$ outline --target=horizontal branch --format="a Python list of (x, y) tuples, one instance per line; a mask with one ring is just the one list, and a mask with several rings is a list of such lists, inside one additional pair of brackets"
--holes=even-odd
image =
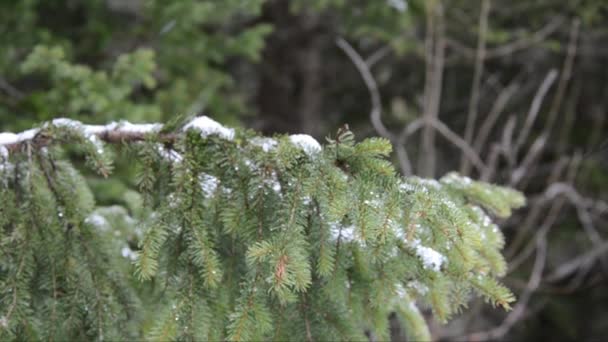
[[(147, 134), (154, 133), (160, 133), (163, 125), (159, 123), (134, 124), (127, 121), (114, 122), (104, 125), (88, 125), (76, 120), (64, 118), (58, 118), (42, 125), (41, 128), (34, 128), (18, 133), (4, 132), (0, 134), (0, 147), (6, 148), (9, 152), (18, 150), (24, 143), (33, 143), (39, 145), (48, 145), (53, 140), (45, 134), (45, 129), (50, 125), (56, 127), (63, 127), (75, 129), (81, 132), (86, 136), (94, 136), (107, 143), (115, 143), (141, 141), (145, 139)], [(204, 136), (216, 134), (225, 139), (232, 140), (234, 134), (234, 130), (223, 126), (217, 122), (205, 116), (195, 118), (183, 127), (184, 131), (190, 128), (197, 128)], [(177, 139), (177, 133), (165, 133), (159, 134), (159, 141), (165, 143), (172, 143)]]

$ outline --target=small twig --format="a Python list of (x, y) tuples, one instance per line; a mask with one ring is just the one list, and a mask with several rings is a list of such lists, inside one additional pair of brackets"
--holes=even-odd
[(370, 114), (370, 119), (376, 131), (382, 136), (392, 141), (392, 135), (388, 129), (384, 125), (381, 119), (382, 105), (380, 96), (377, 84), (369, 68), (363, 59), (349, 43), (342, 38), (337, 38), (336, 41), (337, 46), (343, 50), (351, 60), (359, 72), (363, 79), (371, 97), (372, 107)]
[(25, 95), (23, 92), (16, 88), (8, 82), (5, 78), (0, 76), (0, 89), (4, 90), (8, 95), (18, 100), (24, 99)]
[[(383, 123), (381, 118), (382, 110), (382, 106), (381, 99), (377, 84), (368, 66), (361, 56), (347, 41), (342, 38), (337, 38), (336, 41), (337, 46), (343, 50), (353, 63), (359, 72), (367, 88), (371, 98), (372, 107), (370, 113), (370, 120), (377, 133), (383, 137), (390, 140), (394, 143), (398, 140), (386, 127)], [(412, 167), (405, 147), (400, 144), (397, 144), (397, 153), (401, 169), (404, 174), (408, 175), (412, 173)]]
[[(546, 197), (553, 198), (563, 194), (576, 209), (577, 215), (580, 222), (588, 236), (591, 243), (597, 248), (603, 244), (603, 240), (601, 236), (594, 226), (593, 221), (589, 212), (585, 205), (585, 200), (571, 185), (562, 183), (555, 183), (545, 191)], [(602, 259), (603, 267), (608, 267), (606, 260)]]
[[(482, 0), (479, 18), (479, 29), (475, 63), (471, 94), (468, 111), (464, 139), (468, 144), (472, 143), (475, 126), (479, 110), (480, 86), (484, 68), (484, 62), (486, 50), (486, 36), (488, 25), (488, 18), (490, 10), (490, 0)], [(462, 174), (468, 174), (470, 170), (470, 166), (467, 158), (463, 155), (461, 158), (461, 165), (460, 169)]]
[(518, 167), (511, 173), (510, 182), (510, 187), (515, 187), (522, 179), (528, 172), (535, 161), (537, 160), (547, 141), (547, 135), (543, 134), (537, 138), (528, 150), (528, 152)]
[(512, 83), (503, 90), (500, 93), (486, 118), (480, 127), (479, 132), (473, 144), (473, 147), (477, 153), (481, 153), (482, 148), (486, 143), (491, 131), (510, 99), (516, 92), (519, 86), (517, 83)]
[(513, 147), (513, 156), (516, 158), (519, 150), (524, 143), (528, 137), (533, 124), (539, 112), (542, 103), (547, 93), (551, 86), (555, 81), (557, 77), (558, 73), (555, 69), (551, 69), (546, 76), (534, 97), (523, 126), (519, 135)]
[[(561, 17), (557, 17), (529, 36), (511, 42), (494, 48), (488, 49), (485, 55), (485, 60), (490, 59), (507, 56), (535, 45), (547, 39), (548, 37), (559, 29), (565, 18)], [(475, 58), (476, 54), (476, 50), (452, 39), (448, 39), (447, 42), (451, 47), (466, 57), (471, 58)]]
[[(531, 230), (538, 218), (541, 214), (544, 204), (546, 204), (544, 192), (542, 196), (543, 201), (534, 200), (530, 200), (531, 205), (526, 216), (522, 221), (523, 223), (519, 225), (516, 235), (508, 247), (505, 253), (505, 257), (511, 260), (514, 254), (520, 247), (522, 243), (524, 243), (527, 232)], [(568, 164), (568, 157), (561, 157), (552, 169), (550, 175), (547, 180), (547, 188), (552, 184), (557, 182), (561, 176), (564, 169)]]
[(382, 47), (373, 53), (366, 59), (365, 58), (365, 63), (370, 69), (378, 62), (383, 58), (387, 56), (392, 50), (391, 46), (387, 44)]
[[(545, 237), (555, 223), (565, 203), (565, 198), (561, 197), (558, 197), (551, 201), (552, 204), (545, 219), (532, 240), (521, 252), (520, 254), (515, 256), (509, 263), (509, 273), (513, 272), (516, 269), (531, 255), (534, 249), (534, 241)], [(572, 159), (568, 172), (566, 181), (570, 183), (574, 181), (579, 166), (582, 158), (580, 154), (576, 154)]]
[(576, 55), (578, 38), (580, 29), (580, 19), (575, 19), (572, 24), (567, 51), (567, 53), (561, 73), (559, 82), (549, 112), (547, 122), (548, 129), (551, 130), (556, 120), (558, 111), (561, 107), (562, 101), (564, 97), (568, 83), (571, 77), (574, 60)]
[[(440, 1), (426, 1), (426, 26), (425, 49), (425, 61), (426, 65), (425, 76), (424, 101), (423, 107), (424, 111), (423, 118), (428, 123), (438, 118), (441, 100), (444, 67), (445, 61), (445, 44), (446, 46), (444, 27), (443, 6)], [(435, 144), (435, 131), (431, 126), (427, 124), (422, 132), (420, 150), (420, 156), (418, 160), (418, 173), (423, 176), (430, 177), (434, 177), (437, 156)]]
[(526, 287), (514, 308), (504, 320), (501, 325), (488, 331), (484, 331), (470, 334), (468, 339), (474, 341), (497, 340), (505, 336), (509, 331), (524, 315), (530, 299), (533, 293), (536, 291), (540, 284), (542, 279), (542, 275), (546, 262), (546, 252), (547, 244), (546, 237), (544, 236), (536, 241), (536, 256), (532, 272)]
[(545, 282), (556, 282), (561, 280), (567, 277), (585, 265), (593, 263), (600, 256), (608, 251), (608, 241), (604, 241), (603, 243), (595, 247), (591, 250), (561, 265), (545, 278)]
[(464, 156), (482, 173), (486, 171), (486, 166), (477, 153), (464, 139), (459, 136), (454, 132), (447, 126), (439, 120), (435, 118), (427, 118), (425, 123), (435, 129), (454, 145), (458, 147), (462, 151)]

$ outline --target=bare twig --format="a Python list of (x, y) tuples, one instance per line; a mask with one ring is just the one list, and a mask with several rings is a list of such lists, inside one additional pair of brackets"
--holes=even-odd
[(547, 141), (547, 135), (543, 134), (537, 138), (528, 150), (528, 152), (519, 166), (511, 173), (510, 182), (510, 186), (514, 187), (519, 183), (526, 174), (536, 160), (537, 160)]
[[(445, 57), (445, 45), (443, 7), (441, 1), (426, 1), (426, 20), (425, 57), (426, 66), (425, 77), (424, 102), (424, 112), (423, 116), (425, 121), (430, 122), (438, 117), (440, 107)], [(430, 125), (426, 125), (422, 133), (418, 172), (423, 176), (432, 177), (435, 171), (436, 156), (435, 143), (435, 131)]]
[(490, 133), (492, 129), (495, 125), (501, 113), (502, 113), (508, 102), (515, 93), (519, 85), (517, 83), (513, 83), (508, 86), (502, 91), (501, 91), (488, 114), (480, 127), (479, 132), (473, 144), (473, 147), (477, 153), (481, 153), (482, 148), (486, 143)]
[(559, 82), (548, 114), (547, 125), (550, 131), (552, 129), (556, 119), (564, 97), (567, 86), (572, 74), (573, 63), (576, 55), (578, 38), (580, 29), (580, 19), (574, 19), (570, 32), (567, 53), (561, 73)]
[(493, 58), (505, 56), (538, 44), (545, 40), (553, 33), (559, 29), (566, 18), (557, 16), (543, 27), (528, 37), (523, 38), (487, 51), (486, 58)]
[[(479, 18), (478, 40), (477, 45), (475, 65), (472, 86), (465, 131), (464, 138), (468, 144), (472, 144), (473, 135), (479, 110), (480, 86), (484, 68), (484, 62), (486, 50), (486, 36), (488, 24), (488, 18), (490, 10), (490, 0), (482, 0)], [(470, 171), (470, 165), (467, 158), (463, 155), (461, 159), (461, 165), (460, 169), (462, 174), (468, 174)]]
[(25, 95), (25, 94), (18, 89), (16, 88), (7, 81), (4, 77), (0, 76), (0, 89), (4, 90), (8, 95), (18, 100), (24, 99)]
[(342, 38), (337, 38), (336, 41), (337, 46), (343, 50), (353, 63), (362, 77), (369, 92), (371, 98), (372, 106), (370, 113), (370, 119), (376, 131), (382, 136), (388, 139), (392, 140), (392, 135), (388, 129), (384, 125), (381, 119), (382, 109), (382, 104), (377, 84), (369, 68), (363, 59), (349, 43)]
[(370, 69), (377, 63), (382, 59), (388, 55), (392, 50), (391, 46), (387, 44), (377, 50), (369, 56), (369, 57), (365, 59), (365, 63)]
[(479, 172), (483, 173), (487, 169), (484, 163), (476, 152), (464, 139), (459, 136), (454, 132), (446, 125), (439, 120), (435, 118), (430, 118), (424, 123), (436, 130), (454, 145), (460, 149), (465, 157), (477, 168)]
[(558, 73), (555, 69), (551, 69), (546, 76), (533, 99), (533, 100), (520, 133), (513, 147), (513, 151), (512, 155), (516, 158), (519, 150), (524, 143), (528, 137), (533, 124), (539, 112), (542, 103), (547, 93), (551, 86), (555, 81), (557, 77)]
[[(365, 83), (371, 98), (372, 106), (370, 113), (370, 120), (374, 128), (378, 134), (394, 142), (398, 140), (386, 127), (383, 123), (381, 118), (382, 110), (382, 105), (380, 95), (377, 84), (368, 66), (361, 56), (347, 41), (342, 38), (338, 38), (336, 41), (337, 46), (341, 48), (353, 63), (359, 72)], [(397, 152), (401, 169), (404, 174), (408, 175), (412, 173), (412, 167), (405, 147), (398, 143)]]
[[(546, 203), (544, 194), (542, 196), (543, 201), (533, 200), (529, 201), (531, 204), (526, 216), (522, 221), (523, 223), (519, 225), (516, 235), (513, 240), (509, 245), (505, 253), (505, 257), (511, 260), (514, 254), (521, 246), (524, 242), (528, 231), (530, 231), (541, 214), (543, 207)], [(547, 188), (552, 184), (558, 181), (561, 176), (563, 171), (568, 164), (569, 158), (565, 157), (561, 157), (552, 169), (551, 173), (547, 180)]]
[(567, 277), (585, 265), (591, 264), (599, 257), (604, 253), (608, 252), (608, 241), (604, 241), (604, 242), (595, 247), (591, 250), (561, 265), (557, 268), (545, 278), (545, 281), (550, 282), (556, 282), (561, 280)]
[(469, 340), (480, 341), (502, 339), (509, 331), (524, 315), (530, 299), (532, 295), (540, 285), (542, 279), (542, 275), (546, 262), (546, 250), (547, 246), (546, 236), (541, 236), (536, 242), (536, 256), (532, 272), (526, 287), (514, 308), (504, 320), (501, 325), (488, 331), (477, 332), (469, 335)]
[[(554, 183), (545, 192), (547, 198), (554, 198), (563, 194), (576, 209), (577, 215), (580, 222), (588, 236), (591, 243), (597, 248), (603, 244), (603, 240), (595, 227), (587, 206), (585, 204), (589, 202), (579, 194), (571, 185), (563, 183)], [(606, 261), (602, 258), (602, 262), (606, 268)]]
[(498, 159), (501, 154), (505, 156), (511, 165), (515, 164), (510, 157), (509, 151), (509, 147), (511, 144), (513, 132), (516, 122), (515, 116), (511, 115), (507, 121), (506, 125), (505, 125), (500, 143), (496, 143), (492, 144), (489, 155), (486, 159), (486, 163), (487, 167), (481, 175), (480, 179), (483, 181), (488, 181), (493, 178), (496, 172), (498, 164)]
[(575, 80), (572, 85), (571, 93), (563, 107), (565, 107), (563, 113), (560, 118), (560, 125), (559, 136), (555, 140), (557, 143), (556, 153), (560, 154), (565, 153), (569, 143), (571, 140), (569, 136), (571, 134), (573, 126), (577, 113), (577, 108), (582, 89), (583, 89), (581, 81)]
[[(488, 49), (485, 55), (485, 60), (489, 59), (503, 57), (528, 48), (542, 42), (555, 32), (560, 28), (565, 19), (564, 17), (555, 17), (555, 18), (542, 27), (542, 28), (528, 36), (494, 48)], [(464, 56), (470, 58), (476, 58), (476, 50), (452, 39), (446, 39), (449, 46), (459, 52)]]
[[(565, 198), (561, 197), (556, 197), (551, 202), (552, 204), (546, 217), (541, 226), (529, 244), (522, 250), (520, 254), (515, 256), (509, 263), (509, 273), (516, 269), (531, 255), (534, 249), (534, 241), (546, 237), (551, 228), (555, 223), (565, 204)], [(575, 178), (582, 158), (579, 152), (572, 159), (569, 168), (566, 181), (572, 183)], [(544, 194), (547, 194), (546, 190)]]

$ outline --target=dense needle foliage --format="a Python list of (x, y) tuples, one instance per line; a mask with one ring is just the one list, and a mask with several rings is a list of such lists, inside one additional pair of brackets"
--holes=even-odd
[[(308, 135), (262, 137), (253, 132), (226, 128), (206, 117), (163, 125), (135, 125), (125, 122), (93, 127), (61, 118), (19, 135), (0, 134), (0, 282), (0, 338), (4, 340), (130, 340), (365, 340), (365, 332), (385, 341), (388, 337), (388, 314), (396, 312), (411, 340), (429, 339), (428, 328), (419, 308), (432, 308), (433, 315), (444, 322), (464, 308), (472, 295), (484, 296), (490, 304), (508, 309), (515, 297), (495, 279), (504, 274), (503, 235), (489, 216), (509, 217), (511, 209), (523, 205), (525, 199), (513, 190), (475, 181), (453, 173), (436, 180), (399, 176), (386, 158), (392, 150), (389, 142), (375, 137), (357, 143), (346, 126), (322, 146)], [(70, 161), (83, 157), (88, 166), (103, 176), (111, 177), (112, 161), (117, 154), (126, 154), (139, 166), (138, 191), (127, 192), (124, 206), (99, 207), (81, 172)]]

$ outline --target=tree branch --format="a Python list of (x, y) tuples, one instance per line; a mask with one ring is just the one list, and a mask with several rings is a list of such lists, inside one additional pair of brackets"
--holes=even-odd
[[(475, 123), (477, 119), (479, 108), (480, 88), (482, 75), (484, 70), (484, 62), (486, 50), (486, 36), (488, 24), (488, 18), (490, 10), (490, 0), (482, 0), (479, 18), (478, 40), (476, 53), (476, 57), (472, 87), (465, 130), (464, 139), (468, 144), (472, 144), (473, 135), (475, 128)], [(461, 173), (467, 175), (470, 171), (470, 165), (467, 158), (463, 155), (461, 158)]]

